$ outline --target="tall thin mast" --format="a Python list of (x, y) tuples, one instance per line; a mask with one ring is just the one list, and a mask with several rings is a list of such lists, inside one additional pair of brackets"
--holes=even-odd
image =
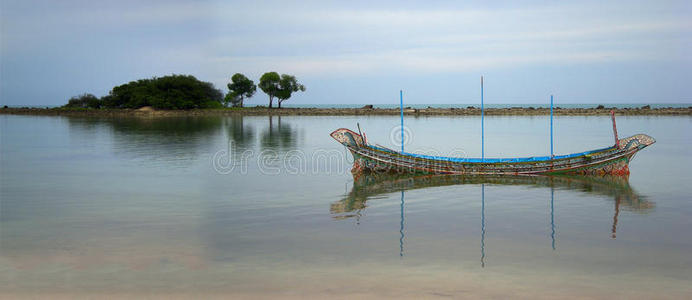
[(484, 160), (484, 108), (483, 89), (483, 76), (481, 76), (481, 125), (482, 129), (481, 134), (481, 141), (482, 151), (481, 156), (483, 162)]
[(404, 150), (404, 132), (403, 105), (403, 92), (404, 91), (400, 90), (400, 113), (401, 125), (400, 129), (401, 133), (401, 151), (403, 154)]
[(553, 95), (551, 95), (550, 100), (550, 146), (551, 160), (554, 156), (553, 147)]

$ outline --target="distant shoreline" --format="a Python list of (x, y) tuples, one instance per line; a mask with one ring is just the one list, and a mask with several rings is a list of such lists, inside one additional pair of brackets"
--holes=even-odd
[[(260, 116), (265, 115), (294, 115), (317, 116), (347, 116), (370, 115), (399, 115), (401, 110), (393, 108), (294, 108), (269, 109), (264, 107), (248, 107), (246, 108), (205, 109), (177, 110), (154, 110), (150, 108), (134, 109), (76, 109), (54, 108), (0, 108), (0, 114), (15, 115), (80, 116), (141, 116), (146, 117), (169, 116), (201, 116), (234, 115)], [(636, 108), (554, 108), (554, 115), (571, 116), (609, 115), (612, 109), (618, 115), (692, 115), (692, 107), (668, 108), (651, 108), (647, 106)], [(406, 108), (403, 114), (417, 116), (469, 116), (480, 115), (481, 111), (479, 107), (459, 108), (429, 108), (420, 109)], [(524, 116), (541, 115), (546, 115), (550, 113), (550, 108), (516, 107), (509, 108), (486, 108), (484, 113), (489, 116), (506, 115)]]

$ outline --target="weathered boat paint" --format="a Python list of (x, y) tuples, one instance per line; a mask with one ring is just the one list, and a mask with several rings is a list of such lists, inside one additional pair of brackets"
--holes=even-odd
[(457, 158), (428, 158), (413, 154), (398, 152), (382, 147), (376, 147), (368, 145), (360, 134), (345, 128), (340, 128), (329, 134), (337, 141), (345, 146), (352, 154), (354, 158), (353, 173), (366, 172), (406, 173), (425, 174), (473, 174), (477, 175), (492, 174), (518, 175), (523, 174), (569, 174), (592, 175), (629, 175), (629, 163), (637, 152), (656, 142), (653, 138), (644, 134), (638, 134), (623, 139), (619, 139), (615, 145), (596, 151), (573, 156), (549, 158), (540, 160), (516, 161), (509, 162), (509, 158), (497, 163), (488, 158), (481, 162), (463, 161), (452, 161)]

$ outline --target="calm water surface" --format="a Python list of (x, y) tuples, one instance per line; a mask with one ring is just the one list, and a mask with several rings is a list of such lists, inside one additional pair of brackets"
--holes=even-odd
[[(532, 179), (512, 178), (419, 178), (361, 177), (354, 181), (350, 171), (351, 156), (327, 134), (340, 126), (354, 129), (359, 121), (370, 142), (396, 148), (398, 117), (219, 117), (136, 119), (108, 119), (1, 115), (0, 124), (0, 296), (60, 293), (70, 295), (199, 293), (259, 297), (448, 297), (509, 296), (548, 298), (569, 295), (577, 297), (689, 297), (692, 293), (692, 205), (689, 189), (691, 176), (692, 117), (618, 117), (618, 127), (621, 137), (644, 132), (656, 138), (657, 143), (639, 153), (631, 164), (630, 180), (569, 178)], [(480, 130), (478, 117), (406, 118), (409, 152), (480, 156)], [(547, 117), (487, 117), (486, 122), (486, 157), (546, 155), (549, 151)], [(562, 154), (607, 146), (613, 143), (609, 117), (557, 117), (554, 152)]]

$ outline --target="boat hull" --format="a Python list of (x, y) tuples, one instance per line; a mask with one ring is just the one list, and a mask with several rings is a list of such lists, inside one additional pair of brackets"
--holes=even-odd
[(479, 163), (471, 165), (463, 165), (440, 168), (424, 163), (412, 165), (406, 165), (393, 163), (384, 161), (380, 158), (363, 155), (355, 151), (351, 151), (354, 158), (354, 163), (351, 170), (353, 173), (370, 172), (403, 173), (428, 174), (456, 174), (458, 175), (469, 174), (481, 175), (486, 174), (506, 174), (510, 175), (531, 174), (565, 174), (588, 175), (627, 175), (630, 173), (629, 168), (629, 163), (634, 154), (620, 157), (610, 160), (587, 164), (581, 164), (577, 163), (565, 165), (557, 168), (548, 164), (535, 164), (529, 167), (526, 166), (520, 167), (508, 165), (498, 166), (488, 164), (484, 165)]
[(470, 159), (439, 157), (430, 157), (414, 154), (397, 152), (387, 148), (371, 146), (364, 142), (362, 136), (350, 130), (342, 128), (332, 132), (331, 136), (345, 146), (352, 153), (354, 160), (352, 173), (371, 172), (433, 174), (469, 174), (473, 175), (496, 174), (518, 175), (523, 174), (567, 174), (590, 175), (629, 175), (629, 163), (637, 152), (655, 142), (650, 136), (639, 134), (620, 140), (615, 146), (573, 155), (562, 156), (554, 159), (541, 159), (535, 160), (531, 158), (517, 159), (488, 159), (493, 162), (478, 161), (478, 159)]

